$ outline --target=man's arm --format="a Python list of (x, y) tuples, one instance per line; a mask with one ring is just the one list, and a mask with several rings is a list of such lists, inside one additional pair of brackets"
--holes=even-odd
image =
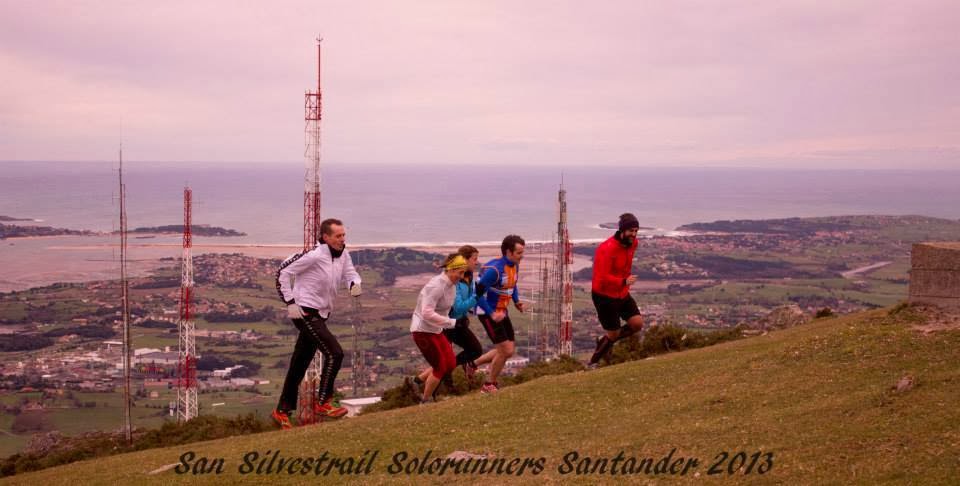
[[(471, 283), (458, 283), (457, 286), (455, 301), (451, 313), (453, 315), (461, 315), (477, 305), (477, 298), (475, 294), (471, 295), (469, 288), (474, 283), (470, 282)], [(465, 285), (467, 289), (466, 293), (461, 294), (460, 287), (461, 284)]]
[(345, 252), (344, 255), (346, 258), (342, 278), (342, 282), (349, 288), (355, 285), (359, 285), (361, 282), (361, 278), (354, 266), (349, 252)]
[(299, 274), (311, 266), (316, 261), (316, 256), (314, 251), (295, 254), (283, 262), (277, 272), (276, 279), (276, 285), (278, 293), (283, 301), (288, 305), (294, 302), (293, 285), (293, 279)]
[(443, 297), (444, 290), (442, 286), (431, 282), (421, 291), (423, 295), (421, 312), (423, 320), (431, 324), (444, 328), (451, 328), (455, 326), (456, 320), (438, 313), (435, 311), (436, 303)]
[(477, 301), (479, 307), (488, 315), (493, 315), (494, 310), (490, 305), (486, 297), (487, 289), (494, 286), (499, 279), (499, 273), (495, 268), (489, 267), (483, 273), (477, 284)]
[(515, 286), (512, 293), (512, 299), (515, 306), (520, 312), (525, 312), (526, 308), (525, 304), (519, 300), (519, 293), (518, 288), (519, 287)]

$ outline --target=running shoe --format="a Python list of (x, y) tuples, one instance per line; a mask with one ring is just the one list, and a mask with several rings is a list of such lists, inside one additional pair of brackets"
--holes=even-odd
[(589, 363), (591, 365), (597, 364), (602, 359), (608, 355), (612, 349), (613, 343), (606, 335), (601, 337), (597, 338), (595, 351), (591, 357)]
[(477, 367), (469, 362), (467, 363), (463, 363), (462, 366), (464, 373), (468, 383), (472, 384), (475, 382), (475, 378)]
[(493, 383), (484, 383), (480, 390), (481, 393), (488, 394), (493, 394), (499, 391), (497, 384)]
[(332, 399), (330, 399), (322, 404), (314, 403), (314, 412), (317, 417), (325, 417), (338, 418), (347, 414), (348, 410), (340, 405), (339, 402)]
[(422, 397), (425, 387), (425, 383), (419, 380), (417, 376), (408, 379), (412, 390), (417, 398)]
[(286, 430), (294, 428), (291, 422), (289, 414), (287, 411), (276, 409), (272, 412), (271, 416), (274, 421), (281, 429)]

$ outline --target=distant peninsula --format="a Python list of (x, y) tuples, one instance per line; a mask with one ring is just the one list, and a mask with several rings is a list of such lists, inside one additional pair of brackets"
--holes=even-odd
[(85, 236), (98, 234), (87, 230), (73, 230), (61, 228), (56, 228), (44, 226), (25, 226), (4, 224), (0, 223), (0, 240), (9, 238), (26, 237), (51, 236), (74, 235), (83, 235)]
[(27, 221), (32, 222), (36, 220), (29, 218), (18, 218), (9, 216), (1, 215), (0, 216), (0, 222), (18, 222)]
[[(230, 229), (207, 225), (191, 225), (191, 232), (193, 235), (209, 237), (234, 237), (247, 236), (245, 233)], [(147, 227), (141, 227), (130, 231), (130, 233), (145, 234), (183, 234), (183, 225), (163, 225), (165, 226)]]
[(861, 230), (879, 230), (892, 225), (910, 225), (916, 227), (931, 225), (945, 225), (953, 228), (959, 222), (947, 219), (910, 215), (901, 216), (879, 215), (850, 215), (841, 216), (798, 218), (800, 217), (760, 220), (722, 220), (706, 223), (694, 223), (681, 226), (676, 229), (686, 231), (739, 234), (790, 235), (804, 237), (833, 232), (845, 232)]

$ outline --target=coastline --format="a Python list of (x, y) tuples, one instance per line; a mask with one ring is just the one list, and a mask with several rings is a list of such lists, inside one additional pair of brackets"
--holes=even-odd
[[(59, 283), (79, 283), (119, 278), (119, 247), (113, 235), (52, 235), (26, 237), (0, 241), (5, 250), (0, 253), (0, 267), (5, 269), (0, 281), (0, 292), (20, 291)], [(129, 260), (128, 274), (134, 278), (148, 276), (158, 269), (175, 265), (182, 253), (182, 242), (172, 236), (169, 241), (144, 243), (128, 242)], [(249, 257), (285, 259), (302, 248), (301, 244), (281, 243), (252, 243), (198, 242), (194, 239), (192, 255), (238, 253)], [(500, 256), (500, 241), (482, 241), (473, 243), (459, 242), (440, 243), (418, 242), (348, 244), (348, 249), (354, 251), (363, 249), (382, 250), (403, 247), (440, 254), (452, 253), (466, 243), (480, 250), (481, 262)], [(542, 241), (528, 241), (526, 257), (523, 264), (526, 272), (538, 268)], [(590, 263), (590, 258), (575, 254), (574, 271)], [(574, 240), (574, 245), (597, 243), (603, 239)], [(550, 254), (543, 254), (545, 260)]]
[[(6, 251), (0, 252), (0, 267), (5, 270), (0, 280), (0, 292), (18, 291), (60, 283), (78, 283), (115, 279), (119, 273), (119, 244), (116, 233), (96, 232), (91, 234), (71, 235), (39, 235), (0, 239), (0, 246)], [(148, 276), (158, 269), (178, 264), (169, 258), (178, 259), (182, 253), (181, 235), (165, 233), (142, 233), (128, 243), (128, 261), (133, 264), (128, 270), (132, 278)], [(233, 236), (211, 237), (194, 238), (192, 249), (194, 255), (238, 253), (249, 257), (284, 259), (301, 250), (300, 243), (232, 242)], [(440, 254), (454, 253), (461, 245), (471, 245), (479, 249), (481, 262), (500, 257), (500, 240), (489, 240), (472, 242), (458, 241), (431, 242), (419, 241), (366, 243), (350, 243), (348, 239), (347, 248), (354, 251), (363, 249), (378, 250), (408, 248)], [(551, 254), (547, 247), (553, 241), (528, 239), (524, 269), (539, 269), (541, 259), (549, 259)], [(657, 228), (651, 231), (641, 231), (641, 238), (666, 237), (679, 237), (697, 234), (689, 231), (665, 230)], [(602, 238), (580, 238), (571, 241), (574, 246), (598, 244), (613, 234), (610, 229), (610, 233)], [(591, 257), (575, 254), (573, 272), (591, 264)]]

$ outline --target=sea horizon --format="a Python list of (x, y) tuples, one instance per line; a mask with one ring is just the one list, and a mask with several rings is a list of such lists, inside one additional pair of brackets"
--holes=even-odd
[[(562, 184), (567, 193), (570, 238), (581, 243), (599, 241), (612, 234), (598, 225), (615, 221), (622, 212), (634, 212), (650, 235), (672, 234), (681, 225), (721, 220), (858, 215), (919, 215), (960, 220), (960, 170), (842, 169), (551, 167), (511, 167), (494, 165), (469, 168), (422, 165), (387, 166), (330, 164), (323, 172), (321, 213), (344, 220), (352, 246), (444, 246), (464, 242), (496, 244), (505, 234), (516, 233), (531, 241), (550, 241), (556, 231), (557, 193)], [(182, 187), (189, 185), (193, 192), (193, 224), (216, 226), (247, 233), (227, 240), (239, 244), (284, 245), (302, 242), (303, 167), (285, 163), (223, 167), (158, 166), (124, 162), (129, 229), (183, 223)], [(116, 231), (119, 213), (116, 162), (42, 162), (2, 162), (0, 174), (0, 215), (32, 219), (45, 226), (100, 232)]]

